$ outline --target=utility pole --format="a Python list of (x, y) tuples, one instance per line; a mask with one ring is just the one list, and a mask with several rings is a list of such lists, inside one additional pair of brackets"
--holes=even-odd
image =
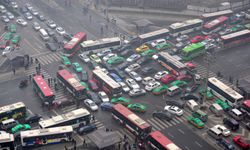
[(204, 61), (206, 65), (206, 75), (205, 79), (204, 90), (205, 92), (203, 97), (200, 102), (201, 106), (201, 110), (202, 108), (205, 109), (206, 109), (205, 103), (206, 101), (207, 88), (208, 84), (209, 72), (211, 64), (214, 63), (215, 59), (215, 55), (214, 53), (206, 52), (205, 56), (204, 57)]

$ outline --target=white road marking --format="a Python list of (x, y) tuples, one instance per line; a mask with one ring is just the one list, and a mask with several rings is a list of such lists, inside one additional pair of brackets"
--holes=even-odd
[(203, 147), (199, 142), (195, 141), (195, 145), (196, 143), (199, 147)]
[(182, 133), (184, 136), (185, 132), (183, 130), (179, 129), (177, 130)]

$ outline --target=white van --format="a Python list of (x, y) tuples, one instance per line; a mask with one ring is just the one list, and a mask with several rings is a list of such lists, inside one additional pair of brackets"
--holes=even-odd
[(180, 88), (177, 86), (173, 86), (169, 88), (168, 87), (167, 94), (167, 95), (172, 96), (173, 96), (181, 92), (181, 88)]
[(144, 79), (143, 77), (142, 84), (146, 85), (151, 82), (155, 81), (155, 79), (151, 77), (145, 77)]
[(193, 111), (197, 111), (199, 108), (199, 106), (197, 102), (193, 100), (188, 100), (186, 103), (186, 104), (189, 108), (189, 109)]
[(224, 111), (223, 112), (223, 108), (219, 105), (220, 104), (214, 103), (212, 105), (211, 104), (209, 108), (211, 112), (212, 112), (217, 116), (222, 116)]
[(239, 110), (235, 108), (231, 110), (227, 113), (231, 116), (231, 117), (238, 121), (242, 120), (243, 118), (243, 113)]
[(49, 36), (47, 32), (46, 33), (45, 29), (40, 29), (39, 32), (40, 35), (43, 40), (45, 41), (49, 40)]
[(210, 128), (207, 132), (207, 134), (214, 138), (215, 140), (216, 138), (216, 140), (221, 138), (222, 136), (222, 132), (215, 127)]
[(17, 121), (12, 118), (10, 119), (9, 119), (2, 121), (1, 126), (1, 128), (6, 130), (10, 129), (18, 124), (18, 121)]

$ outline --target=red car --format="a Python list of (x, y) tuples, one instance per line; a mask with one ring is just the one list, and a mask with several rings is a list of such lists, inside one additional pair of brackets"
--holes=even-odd
[(249, 149), (250, 145), (250, 144), (247, 143), (241, 136), (237, 135), (235, 137), (234, 135), (233, 141), (234, 143), (243, 149), (247, 149), (245, 150)]
[(183, 74), (181, 75), (179, 75), (176, 79), (176, 80), (180, 80), (185, 81), (187, 82), (192, 80), (192, 76)]
[(93, 80), (88, 80), (88, 83), (90, 87), (93, 91), (97, 92), (99, 89), (96, 82)]
[(6, 48), (6, 47), (10, 45), (10, 41), (4, 41), (0, 40), (0, 49), (2, 50)]
[(202, 36), (196, 36), (189, 41), (192, 43), (197, 43), (202, 41), (206, 39)]
[(161, 82), (165, 84), (167, 84), (171, 82), (172, 81), (176, 80), (176, 77), (175, 76), (170, 74), (168, 74), (164, 75), (161, 79)]
[(191, 70), (196, 68), (196, 65), (195, 64), (191, 62), (189, 62), (185, 63), (185, 64), (187, 68), (191, 69)]

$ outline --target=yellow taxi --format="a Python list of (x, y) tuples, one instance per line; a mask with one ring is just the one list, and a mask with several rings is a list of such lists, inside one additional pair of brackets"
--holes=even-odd
[(141, 47), (136, 48), (136, 52), (139, 53), (143, 52), (150, 49), (149, 48), (147, 45), (144, 44), (140, 46)]

